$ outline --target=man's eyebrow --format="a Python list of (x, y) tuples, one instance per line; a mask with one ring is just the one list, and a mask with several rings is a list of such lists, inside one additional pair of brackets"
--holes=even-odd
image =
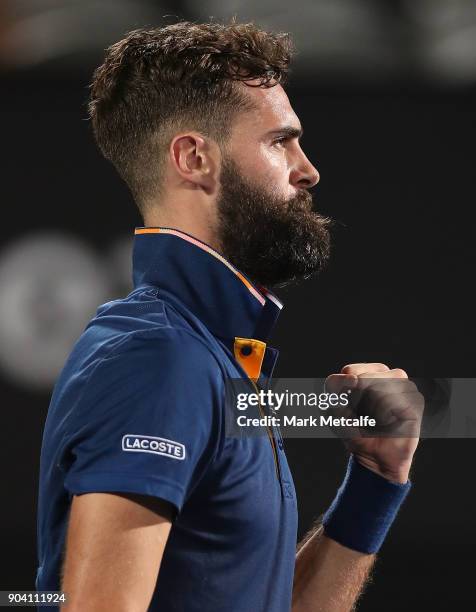
[(283, 127), (267, 132), (266, 136), (285, 136), (289, 138), (296, 138), (300, 139), (303, 134), (303, 128), (297, 128), (293, 126), (283, 126)]

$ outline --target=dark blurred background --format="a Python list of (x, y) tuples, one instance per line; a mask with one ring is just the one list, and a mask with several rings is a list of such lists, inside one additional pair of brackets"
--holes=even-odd
[[(0, 7), (0, 102), (2, 129), (2, 228), (0, 244), (1, 481), (3, 485), (0, 528), (2, 548), (0, 590), (34, 589), (37, 476), (42, 430), (53, 383), (72, 345), (99, 304), (127, 293), (130, 288), (130, 252), (133, 228), (142, 223), (126, 187), (96, 151), (86, 113), (88, 83), (107, 46), (135, 27), (164, 25), (182, 18), (191, 20), (226, 19), (253, 20), (265, 28), (292, 32), (299, 52), (287, 91), (305, 129), (302, 147), (321, 172), (321, 181), (314, 191), (318, 210), (336, 219), (333, 256), (328, 270), (315, 280), (277, 292), (286, 304), (272, 344), (281, 350), (276, 376), (324, 377), (353, 361), (381, 361), (419, 377), (475, 377), (475, 338), (473, 297), (475, 176), (476, 4), (469, 0), (296, 0), (229, 1), (175, 2), (144, 0), (2, 0)], [(475, 541), (474, 439), (433, 439), (421, 441), (412, 476), (414, 487), (381, 552), (373, 580), (358, 608), (363, 611), (474, 610), (471, 558)], [(286, 448), (298, 491), (301, 536), (328, 506), (343, 475), (347, 458), (339, 440), (287, 439)]]

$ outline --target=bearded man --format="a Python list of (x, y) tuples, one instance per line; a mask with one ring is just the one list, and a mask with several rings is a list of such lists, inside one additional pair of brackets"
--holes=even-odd
[[(162, 28), (134, 31), (108, 49), (104, 63), (95, 71), (89, 108), (97, 144), (129, 186), (145, 225), (136, 229), (133, 257), (134, 289), (127, 297), (102, 305), (74, 347), (56, 385), (45, 426), (40, 469), (37, 590), (64, 590), (68, 612), (125, 611), (278, 612), (344, 611), (352, 609), (386, 534), (411, 485), (407, 478), (418, 438), (359, 439), (350, 443), (349, 469), (332, 505), (296, 551), (297, 509), (295, 490), (278, 427), (267, 425), (267, 436), (226, 436), (224, 397), (226, 379), (252, 380), (263, 389), (269, 382), (278, 352), (266, 343), (283, 305), (270, 289), (312, 276), (324, 265), (329, 254), (329, 220), (314, 211), (310, 189), (319, 182), (319, 173), (301, 149), (302, 127), (283, 88), (293, 50), (289, 35), (263, 31), (253, 24), (179, 23)], [(367, 378), (407, 379), (405, 372), (379, 364), (349, 364), (332, 377), (352, 382)]]

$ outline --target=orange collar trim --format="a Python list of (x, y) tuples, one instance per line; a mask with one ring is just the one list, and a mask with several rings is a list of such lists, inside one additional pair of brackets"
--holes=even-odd
[[(142, 228), (135, 228), (135, 235), (144, 234), (157, 234), (161, 233), (166, 234), (171, 234), (179, 237), (191, 243), (204, 250), (218, 259), (232, 271), (248, 289), (253, 296), (264, 306), (266, 299), (250, 282), (244, 275), (240, 272), (227, 260), (220, 254), (211, 247), (199, 240), (185, 233), (175, 229), (169, 228), (151, 228), (146, 227)], [(277, 301), (276, 298), (272, 301)]]

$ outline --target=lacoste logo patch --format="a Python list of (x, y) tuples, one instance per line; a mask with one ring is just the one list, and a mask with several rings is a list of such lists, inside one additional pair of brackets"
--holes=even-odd
[(186, 455), (185, 446), (182, 444), (174, 441), (159, 437), (139, 435), (127, 434), (122, 437), (122, 449), (123, 451), (151, 453), (170, 457), (179, 460), (184, 460)]

